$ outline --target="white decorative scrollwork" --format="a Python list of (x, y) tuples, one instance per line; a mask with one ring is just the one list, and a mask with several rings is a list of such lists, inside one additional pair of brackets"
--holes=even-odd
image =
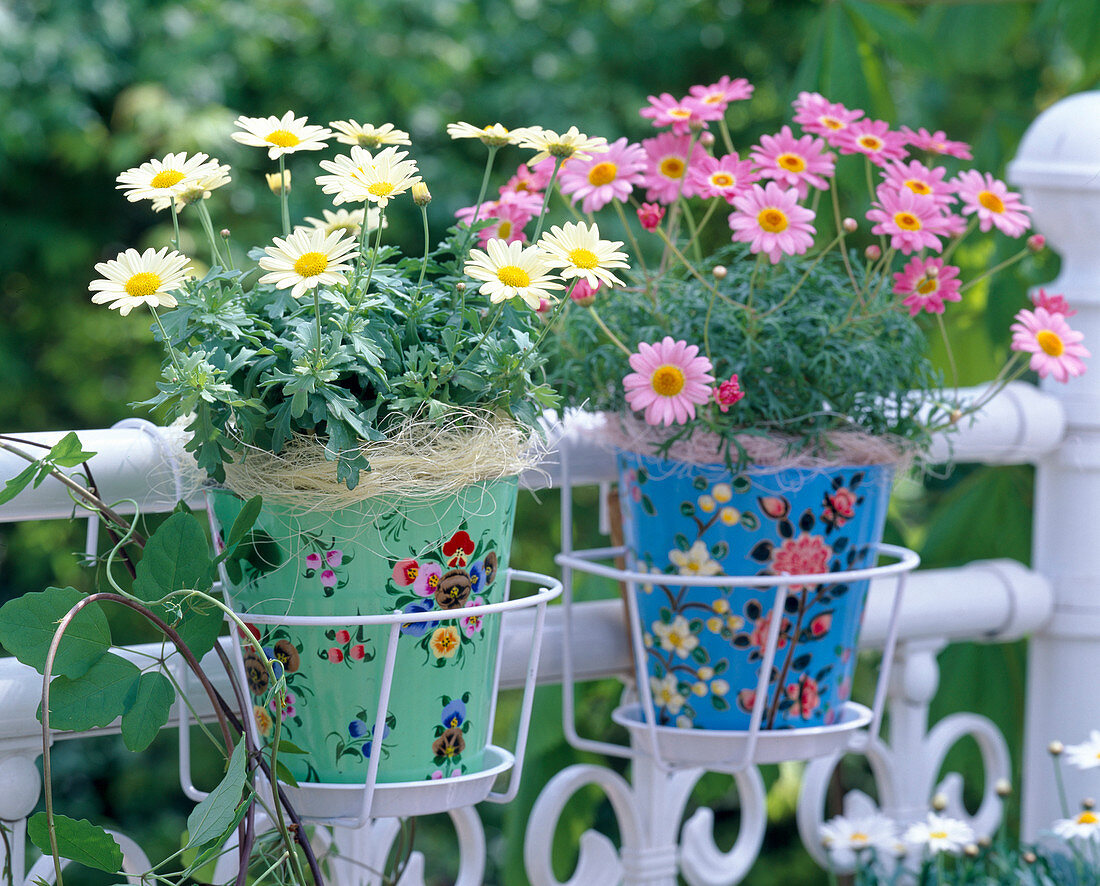
[[(606, 886), (675, 886), (679, 872), (694, 886), (732, 886), (746, 876), (761, 848), (765, 827), (765, 789), (759, 773), (754, 767), (734, 774), (742, 806), (741, 825), (736, 843), (728, 853), (718, 849), (713, 840), (713, 811), (700, 808), (684, 826), (681, 839), (680, 823), (691, 792), (705, 770), (693, 769), (672, 772), (658, 768), (651, 759), (640, 755), (633, 762), (634, 786), (606, 767), (584, 764), (571, 766), (559, 773), (543, 789), (529, 819), (524, 854), (526, 870), (533, 886), (585, 886), (596, 883)], [(554, 832), (568, 800), (580, 789), (591, 784), (599, 786), (609, 799), (618, 821), (622, 845), (618, 849), (605, 835), (589, 830), (580, 837), (578, 864), (571, 878), (564, 883), (556, 879), (551, 863)]]
[[(116, 840), (123, 854), (122, 872), (126, 875), (126, 883), (138, 886), (143, 883), (142, 875), (150, 869), (151, 865), (146, 855), (136, 842), (127, 836), (116, 831), (106, 831)], [(51, 884), (56, 882), (55, 868), (52, 856), (44, 855), (28, 870), (23, 886), (29, 886), (41, 880)], [(62, 870), (71, 862), (63, 857), (61, 863)]]

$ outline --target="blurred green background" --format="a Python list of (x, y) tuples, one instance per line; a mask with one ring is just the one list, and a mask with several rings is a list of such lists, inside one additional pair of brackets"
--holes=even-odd
[[(103, 427), (135, 413), (128, 404), (150, 396), (161, 360), (139, 313), (125, 319), (90, 304), (87, 289), (95, 265), (125, 248), (167, 244), (171, 220), (125, 200), (114, 187), (117, 172), (172, 151), (204, 151), (234, 166), (234, 182), (210, 200), (216, 227), (230, 227), (238, 252), (271, 236), (279, 211), (260, 174), (272, 170), (262, 152), (230, 141), (233, 118), (295, 112), (319, 123), (349, 118), (406, 129), (435, 201), (430, 209), (437, 234), (476, 196), (483, 160), (481, 145), (447, 140), (446, 122), (533, 124), (637, 140), (652, 132), (636, 113), (648, 94), (674, 93), (728, 74), (756, 85), (755, 99), (735, 109), (741, 147), (781, 125), (798, 90), (814, 90), (898, 125), (922, 126), (974, 144), (975, 166), (1001, 175), (1028, 123), (1053, 100), (1094, 86), (1100, 71), (1100, 5), (1091, 0), (969, 3), (773, 0), (315, 0), (6, 0), (0, 11), (0, 343), (0, 431)], [(1032, 470), (961, 465), (952, 472), (907, 480), (895, 496), (889, 539), (915, 546), (930, 567), (1001, 555), (1029, 561)], [(115, 821), (158, 858), (173, 850), (188, 807), (174, 788), (174, 736), (165, 735), (139, 764), (113, 739), (67, 744), (58, 749), (68, 815)], [(1002, 725), (1014, 749), (1019, 745), (1025, 648), (961, 644), (942, 653), (943, 678), (933, 717), (955, 710), (982, 711)], [(561, 738), (558, 689), (540, 690), (521, 797), (509, 807), (484, 809), (491, 857), (487, 883), (523, 886), (522, 837), (530, 804), (550, 775), (579, 758)], [(1047, 255), (968, 293), (958, 354), (964, 384), (992, 377), (1007, 350), (1009, 317), (1025, 303), (1027, 287), (1054, 278), (1057, 258)], [(0, 526), (0, 600), (52, 584), (90, 585), (71, 553), (83, 543), (68, 524)], [(826, 882), (794, 840), (795, 768), (769, 770), (771, 823), (766, 854), (746, 881), (753, 885)], [(514, 563), (550, 572), (558, 536), (555, 493), (521, 505)], [(574, 800), (558, 835), (561, 878), (567, 875), (578, 835), (593, 825), (614, 836), (613, 816), (601, 795), (592, 791)], [(694, 799), (715, 807), (721, 846), (731, 845), (738, 803), (726, 779), (708, 776)], [(293, 156), (292, 214), (318, 216), (328, 205), (310, 184), (316, 157)], [(417, 838), (441, 884), (456, 854), (448, 826), (425, 823)], [(605, 733), (617, 686), (599, 684), (582, 696), (582, 715), (590, 733)], [(421, 233), (409, 206), (393, 205), (390, 238), (416, 251)], [(595, 545), (595, 490), (586, 490), (576, 541)], [(973, 775), (977, 753), (961, 746), (949, 763)], [(961, 253), (964, 270), (989, 265), (990, 255)], [(844, 788), (867, 781), (856, 761), (844, 773)], [(524, 157), (502, 154), (502, 175)], [(1000, 678), (972, 681), (977, 667)]]

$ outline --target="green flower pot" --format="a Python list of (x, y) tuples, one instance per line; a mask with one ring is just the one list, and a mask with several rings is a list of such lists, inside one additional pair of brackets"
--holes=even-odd
[[(517, 490), (516, 477), (476, 484), (430, 503), (406, 503), (382, 496), (332, 512), (311, 511), (266, 501), (251, 534), (225, 562), (222, 577), (232, 607), (246, 614), (332, 617), (336, 623), (328, 627), (296, 627), (273, 624), (251, 625), (252, 635), (242, 638), (242, 654), (258, 730), (265, 743), (272, 737), (276, 715), (281, 717), (280, 736), (306, 752), (280, 756), (298, 782), (356, 783), (364, 780), (370, 755), (380, 753), (378, 781), (389, 782), (447, 778), (479, 770), (489, 737), (489, 720), (498, 645), (499, 619), (471, 617), (448, 621), (410, 623), (402, 626), (386, 723), (374, 724), (389, 627), (344, 626), (339, 619), (363, 615), (450, 610), (498, 602), (504, 598)], [(230, 491), (212, 492), (212, 511), (219, 544), (244, 504)], [(287, 680), (286, 708), (276, 712), (269, 677), (256, 648), (262, 648)]]

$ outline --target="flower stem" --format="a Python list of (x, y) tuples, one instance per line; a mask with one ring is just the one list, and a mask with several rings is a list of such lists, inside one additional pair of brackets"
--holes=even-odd
[(280, 197), (283, 232), (284, 237), (288, 236), (290, 232), (290, 221), (288, 197), (288, 190), (286, 181), (285, 164), (285, 158), (281, 153), (279, 157), (280, 189)]
[(968, 282), (961, 286), (959, 291), (960, 295), (976, 284), (1009, 266), (1019, 261), (1029, 254), (1030, 250), (1026, 248), (982, 273)]
[[(385, 213), (385, 208), (380, 206), (380, 212), (374, 247), (372, 253), (370, 266), (368, 272), (367, 280), (362, 291), (357, 297), (352, 309), (357, 311), (359, 306), (369, 290), (372, 281), (380, 246), (382, 231), (384, 225)], [(364, 219), (364, 228), (366, 227), (367, 215), (365, 210)]]
[(648, 270), (644, 261), (641, 250), (632, 228), (628, 221), (621, 202), (618, 198), (614, 198), (612, 202), (615, 209), (626, 232), (636, 259), (643, 272), (643, 276), (648, 277)]
[(154, 306), (150, 305), (148, 306), (160, 331), (166, 347), (177, 373), (180, 382), (182, 382), (184, 374), (170, 339)]
[(471, 218), (466, 236), (456, 258), (460, 259), (464, 257), (469, 247), (474, 225), (479, 219), (480, 211), (487, 189), (495, 159), (499, 146), (493, 145), (487, 145), (488, 155), (481, 185), (473, 216)]
[(321, 318), (321, 312), (318, 287), (314, 285), (313, 290), (316, 327), (316, 345), (317, 349), (316, 368), (320, 369), (322, 357), (322, 341)]
[(427, 265), (430, 247), (430, 236), (426, 206), (420, 206), (421, 211), (424, 235), (424, 254), (417, 286), (418, 293), (423, 284)]
[(589, 305), (588, 308), (599, 327), (620, 350), (629, 357), (634, 355), (613, 332), (608, 327), (599, 315), (593, 306)]
[(467, 355), (455, 369), (453, 375), (462, 369), (484, 342), (492, 329), (503, 313), (505, 302), (501, 301), (498, 305), (496, 310), (485, 329), (478, 340)]
[(535, 232), (531, 240), (532, 243), (536, 242), (539, 238), (544, 223), (550, 196), (556, 183), (557, 177), (563, 161), (562, 157), (555, 157), (555, 166), (545, 191), (543, 203), (538, 219)]
[(937, 323), (945, 348), (947, 357), (952, 375), (956, 398), (958, 397), (958, 385), (959, 381), (957, 367), (944, 321), (942, 313), (935, 314)]
[(222, 267), (226, 267), (217, 244), (212, 222), (209, 212), (205, 205), (205, 201), (201, 199), (197, 203), (197, 208), (201, 223), (210, 242), (212, 251), (212, 256), (214, 263)]
[(180, 250), (180, 232), (178, 216), (176, 209), (176, 199), (173, 193), (170, 197), (171, 203), (170, 207), (173, 223), (174, 236), (173, 241), (174, 248), (178, 253)]

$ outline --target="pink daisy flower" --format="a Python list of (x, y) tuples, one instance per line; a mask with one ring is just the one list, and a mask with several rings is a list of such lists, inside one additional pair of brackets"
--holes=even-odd
[(643, 141), (642, 146), (647, 156), (647, 166), (642, 184), (647, 188), (646, 201), (672, 204), (681, 193), (682, 182), (684, 197), (695, 195), (694, 185), (685, 179), (688, 169), (698, 164), (705, 152), (696, 144), (689, 159), (688, 152), (691, 141), (690, 135), (675, 135), (671, 133), (664, 133)]
[(732, 203), (734, 196), (743, 192), (760, 178), (760, 174), (754, 170), (752, 162), (748, 160), (740, 160), (739, 155), (735, 152), (716, 158), (706, 154), (702, 155), (697, 162), (688, 172), (688, 179), (697, 195), (705, 198), (721, 197)]
[(930, 196), (938, 207), (946, 207), (955, 201), (953, 186), (944, 181), (947, 171), (943, 166), (931, 169), (918, 161), (896, 162), (888, 164), (882, 171), (885, 184), (898, 190), (907, 188), (915, 194), (922, 196)]
[(500, 189), (501, 195), (506, 192), (531, 193), (543, 191), (549, 183), (554, 169), (555, 161), (553, 157), (548, 157), (531, 168), (526, 164), (522, 164), (518, 167), (516, 172)]
[(1031, 208), (1022, 204), (1018, 195), (1008, 191), (1006, 185), (989, 174), (983, 174), (975, 170), (968, 170), (959, 174), (954, 181), (959, 197), (963, 204), (962, 213), (966, 215), (977, 214), (980, 231), (985, 232), (994, 226), (1007, 236), (1018, 237), (1031, 226), (1027, 214)]
[(810, 223), (815, 217), (814, 212), (798, 204), (798, 193), (796, 189), (784, 189), (774, 182), (768, 182), (765, 187), (754, 183), (750, 191), (733, 199), (735, 210), (729, 217), (729, 224), (733, 232), (732, 239), (736, 242), (748, 242), (752, 253), (766, 253), (773, 264), (777, 263), (783, 254), (792, 255), (805, 253), (813, 243), (815, 229)]
[[(495, 219), (497, 223), (478, 230), (479, 246), (484, 248), (489, 239), (500, 239), (509, 242), (522, 241), (526, 239), (523, 229), (533, 216), (529, 206), (523, 202), (503, 200), (491, 201), (482, 204), (478, 213), (478, 221)], [(455, 213), (458, 218), (468, 224), (472, 224), (475, 207), (467, 207)], [(539, 197), (535, 211), (542, 207)], [(529, 198), (534, 195), (522, 195)]]
[(562, 167), (559, 180), (562, 193), (571, 196), (574, 203), (582, 198), (582, 210), (586, 213), (598, 211), (614, 199), (625, 201), (629, 198), (634, 186), (642, 183), (646, 160), (645, 150), (639, 145), (629, 144), (626, 138), (621, 138), (611, 144), (607, 152), (596, 154), (585, 160), (570, 160)]
[(1070, 308), (1066, 299), (1060, 294), (1048, 294), (1044, 289), (1040, 288), (1029, 296), (1034, 306), (1044, 308), (1049, 314), (1057, 314), (1067, 318), (1076, 315), (1077, 311)]
[(907, 144), (933, 154), (952, 156), (964, 160), (972, 160), (971, 147), (964, 142), (948, 140), (942, 130), (930, 134), (927, 129), (921, 128), (915, 132), (907, 126), (902, 126), (900, 132), (905, 138)]
[(938, 252), (943, 249), (939, 237), (943, 232), (943, 218), (931, 197), (918, 195), (907, 189), (897, 191), (890, 187), (880, 186), (876, 193), (878, 199), (866, 214), (866, 218), (874, 223), (872, 234), (891, 236), (891, 247), (906, 254), (928, 248)]
[(642, 108), (639, 112), (641, 116), (652, 119), (655, 127), (671, 126), (673, 134), (681, 135), (689, 133), (692, 124), (705, 126), (706, 119), (718, 119), (713, 116), (713, 108), (705, 105), (693, 97), (685, 97), (678, 100), (668, 93), (663, 93), (658, 97), (648, 95), (649, 107)]
[(682, 341), (675, 341), (668, 335), (657, 344), (640, 343), (637, 352), (629, 357), (629, 364), (635, 371), (624, 377), (623, 382), (627, 403), (633, 411), (644, 410), (644, 420), (651, 425), (682, 424), (695, 417), (695, 406), (707, 403), (711, 396), (712, 364), (705, 356), (698, 356), (699, 347)]
[(1089, 351), (1079, 342), (1084, 338), (1083, 333), (1071, 329), (1063, 316), (1051, 313), (1044, 308), (1038, 307), (1033, 311), (1023, 309), (1018, 312), (1011, 327), (1013, 334), (1011, 346), (1013, 350), (1032, 354), (1029, 367), (1043, 378), (1052, 374), (1057, 381), (1064, 382), (1085, 372), (1085, 366), (1082, 359), (1090, 356)]
[(944, 301), (961, 301), (959, 274), (959, 268), (952, 266), (945, 266), (941, 259), (913, 257), (905, 266), (902, 271), (894, 274), (894, 293), (905, 297), (901, 303), (909, 309), (910, 315), (914, 316), (922, 310), (932, 313), (940, 314), (944, 313)]
[(834, 139), (850, 125), (864, 116), (863, 110), (849, 110), (842, 104), (830, 102), (818, 93), (801, 92), (792, 104), (796, 112), (793, 119), (805, 132), (824, 136), (831, 145), (836, 146)]
[(731, 102), (748, 99), (752, 96), (754, 88), (745, 78), (738, 78), (733, 80), (728, 76), (722, 76), (718, 82), (708, 86), (698, 85), (692, 86), (689, 90), (689, 94), (705, 106), (716, 109), (719, 113), (717, 117), (706, 119), (720, 119)]
[(834, 146), (838, 147), (842, 154), (865, 154), (874, 164), (883, 165), (888, 161), (903, 159), (907, 154), (904, 135), (890, 130), (887, 122), (868, 119), (861, 119), (852, 123), (836, 136), (831, 142)]
[(789, 126), (784, 125), (778, 134), (762, 136), (759, 146), (752, 148), (751, 158), (758, 166), (763, 177), (774, 179), (783, 186), (797, 188), (801, 200), (807, 196), (810, 185), (821, 190), (827, 189), (829, 185), (825, 177), (831, 177), (835, 172), (834, 155), (826, 150), (826, 142), (809, 134), (795, 139)]

